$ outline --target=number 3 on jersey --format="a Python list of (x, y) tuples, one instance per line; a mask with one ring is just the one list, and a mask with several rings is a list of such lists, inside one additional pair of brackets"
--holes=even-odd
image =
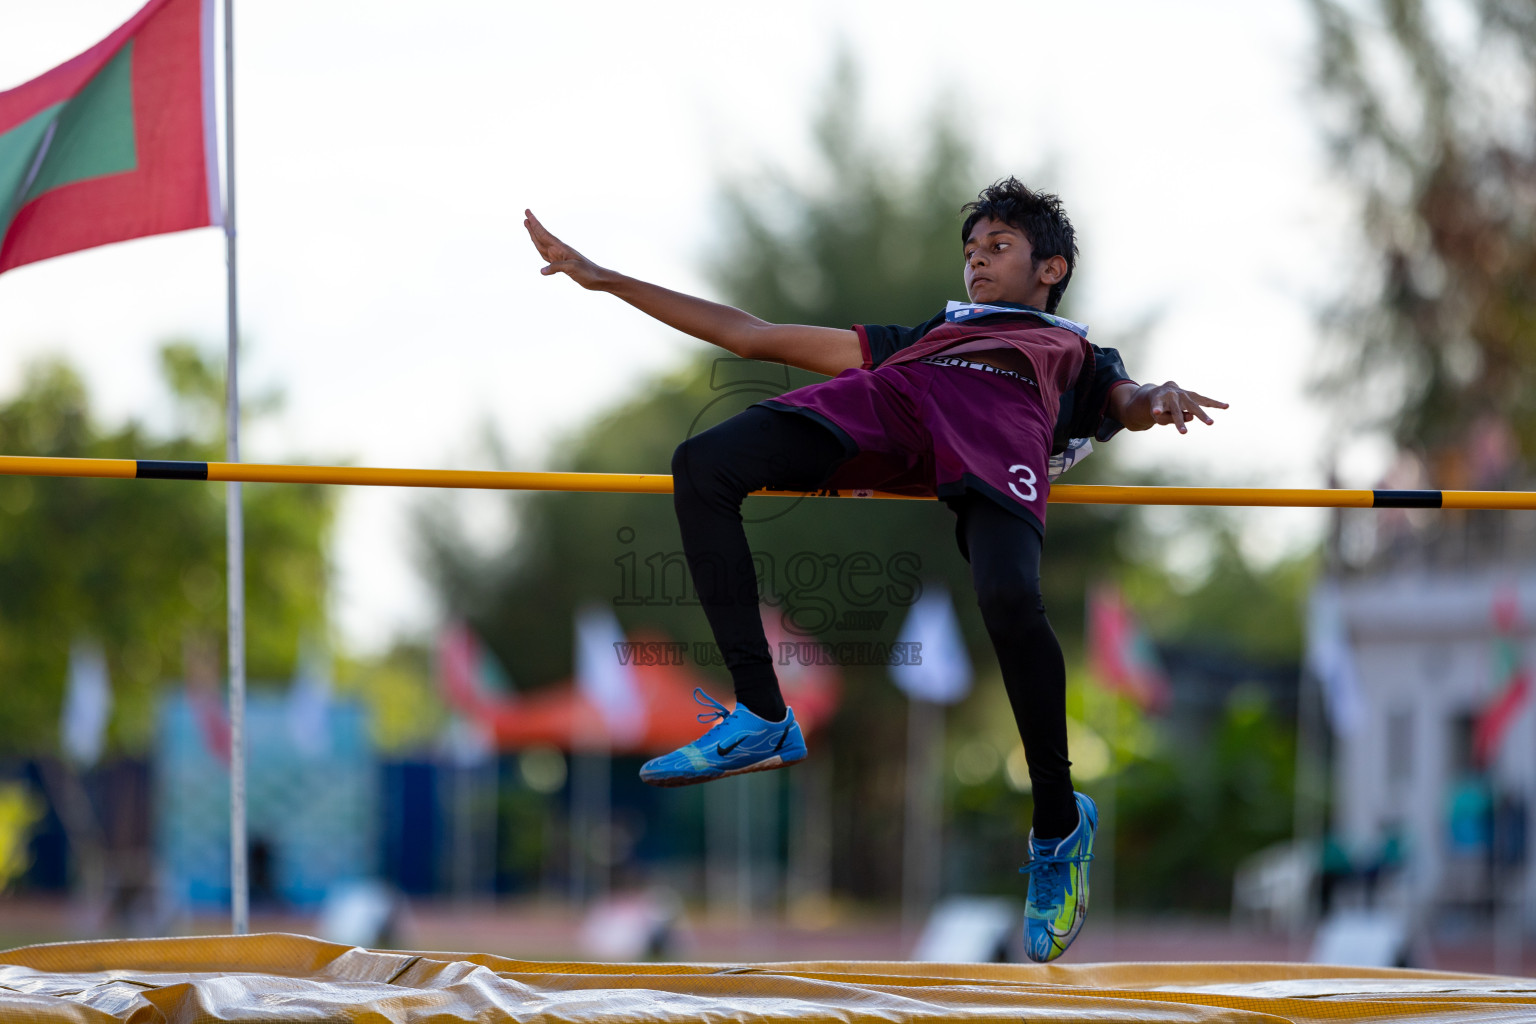
[[(1010, 480), (1009, 486), (1015, 495), (1025, 502), (1034, 502), (1038, 496), (1038, 491), (1036, 486), (1037, 476), (1032, 468), (1023, 464), (1016, 464), (1009, 467), (1008, 473), (1018, 475), (1018, 480)], [(1028, 493), (1019, 489), (1021, 483)]]

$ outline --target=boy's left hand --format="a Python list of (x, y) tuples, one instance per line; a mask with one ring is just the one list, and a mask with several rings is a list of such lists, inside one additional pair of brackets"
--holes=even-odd
[(1159, 424), (1172, 424), (1182, 433), (1187, 433), (1186, 423), (1197, 418), (1211, 426), (1214, 422), (1204, 408), (1228, 409), (1228, 404), (1183, 388), (1171, 380), (1161, 385), (1146, 384), (1134, 389), (1122, 387), (1111, 393), (1111, 414), (1125, 426), (1133, 430), (1143, 430)]

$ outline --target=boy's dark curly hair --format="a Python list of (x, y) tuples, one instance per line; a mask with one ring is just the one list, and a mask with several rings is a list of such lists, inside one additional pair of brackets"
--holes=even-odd
[(1074, 229), (1058, 196), (1050, 193), (1033, 191), (1011, 176), (982, 190), (976, 201), (966, 204), (961, 211), (970, 211), (961, 229), (962, 245), (967, 241), (976, 222), (984, 218), (992, 218), (1023, 231), (1032, 245), (1032, 262), (1037, 266), (1042, 260), (1055, 256), (1062, 256), (1067, 264), (1067, 274), (1049, 289), (1045, 310), (1054, 314), (1071, 278), (1077, 255)]

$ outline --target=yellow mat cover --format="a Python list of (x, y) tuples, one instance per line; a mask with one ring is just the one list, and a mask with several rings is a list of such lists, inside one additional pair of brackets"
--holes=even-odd
[(762, 964), (616, 964), (519, 961), (487, 955), (363, 950), (284, 933), (251, 936), (101, 941), (32, 946), (0, 953), (0, 1021), (153, 1022), (318, 1021), (409, 1022), (429, 1021), (664, 1022), (986, 1020), (1072, 1022), (1234, 1022), (1272, 1024), (1295, 1021), (1536, 1022), (1536, 980), (1428, 971), (1350, 968), (1300, 964), (1194, 963), (1051, 965), (953, 965), (889, 962), (817, 962)]

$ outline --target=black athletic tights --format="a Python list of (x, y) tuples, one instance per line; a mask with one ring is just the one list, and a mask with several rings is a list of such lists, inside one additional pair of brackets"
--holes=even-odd
[[(738, 701), (768, 721), (781, 718), (785, 709), (760, 618), (757, 580), (739, 509), (745, 496), (756, 489), (814, 490), (847, 455), (836, 434), (807, 416), (754, 406), (679, 445), (673, 457), (674, 497), (685, 553), (701, 603), (734, 683)], [(1039, 581), (1041, 536), (1030, 523), (988, 498), (969, 491), (950, 505), (960, 518), (959, 529), (986, 627), (994, 646), (1025, 751), (1034, 797), (1033, 827), (1038, 838), (1060, 838), (1076, 827), (1078, 817), (1069, 772), (1064, 705), (1065, 671), (1060, 647), (1046, 617)]]

